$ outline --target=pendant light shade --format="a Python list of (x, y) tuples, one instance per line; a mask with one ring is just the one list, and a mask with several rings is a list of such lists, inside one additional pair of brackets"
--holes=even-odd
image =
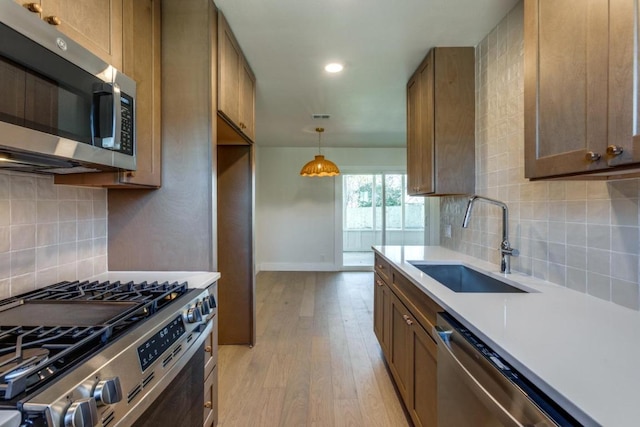
[(329, 160), (325, 159), (324, 155), (320, 154), (320, 141), (322, 132), (324, 132), (324, 128), (316, 128), (316, 132), (318, 132), (318, 144), (319, 154), (315, 156), (314, 160), (310, 161), (303, 166), (300, 172), (300, 176), (317, 177), (329, 177), (339, 175), (340, 171), (336, 164)]

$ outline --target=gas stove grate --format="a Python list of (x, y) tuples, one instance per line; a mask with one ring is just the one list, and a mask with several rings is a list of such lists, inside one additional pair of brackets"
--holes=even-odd
[[(63, 282), (0, 301), (0, 400), (9, 400), (39, 387), (115, 339), (137, 323), (149, 317), (188, 291), (188, 283), (150, 282), (134, 283), (87, 281), (77, 282)], [(57, 321), (62, 318), (68, 323), (73, 323), (74, 313), (85, 313), (93, 308), (99, 313), (104, 306), (109, 306), (106, 319), (95, 317), (96, 321), (92, 323), (91, 317), (83, 319), (84, 324), (50, 324), (52, 317)], [(29, 319), (22, 324), (8, 324), (17, 318)], [(67, 322), (66, 309), (70, 318)], [(52, 311), (56, 312), (55, 316), (50, 316)]]

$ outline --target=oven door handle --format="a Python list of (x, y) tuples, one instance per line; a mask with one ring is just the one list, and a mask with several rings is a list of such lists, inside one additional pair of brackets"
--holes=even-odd
[(464, 383), (491, 413), (497, 417), (505, 427), (530, 427), (529, 425), (523, 424), (511, 415), (508, 410), (499, 403), (490, 393), (472, 374), (456, 356), (451, 348), (451, 344), (455, 336), (454, 331), (442, 329), (441, 327), (437, 326), (433, 328), (434, 336), (436, 337), (439, 351), (438, 356), (444, 355), (452, 363), (455, 368), (457, 373)]

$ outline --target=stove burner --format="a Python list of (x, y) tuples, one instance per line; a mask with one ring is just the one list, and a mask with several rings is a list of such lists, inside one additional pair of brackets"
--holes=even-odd
[(33, 349), (23, 349), (21, 355), (15, 353), (2, 356), (0, 356), (0, 375), (6, 380), (14, 379), (38, 368), (43, 364), (49, 360), (49, 350), (44, 348), (35, 348)]

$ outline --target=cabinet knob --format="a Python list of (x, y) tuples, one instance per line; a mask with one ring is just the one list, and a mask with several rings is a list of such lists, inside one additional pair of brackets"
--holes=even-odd
[(590, 162), (594, 162), (599, 160), (601, 157), (601, 155), (592, 151), (588, 151), (585, 155), (585, 159)]
[(204, 352), (211, 353), (212, 351), (212, 346), (205, 346), (204, 350), (206, 351)]
[(413, 322), (409, 316), (408, 315), (404, 315), (402, 316), (405, 321), (408, 325), (412, 325), (413, 323)]
[(212, 401), (207, 401), (206, 403), (205, 401), (204, 407), (210, 409), (212, 408)]
[(42, 13), (43, 10), (40, 4), (36, 3), (28, 3), (24, 5), (30, 12), (37, 13)]
[(45, 21), (51, 25), (58, 26), (61, 24), (61, 21), (59, 17), (55, 16), (49, 16), (45, 18)]
[(623, 153), (623, 147), (616, 145), (609, 145), (607, 148), (607, 154), (610, 155), (617, 156)]
[(383, 285), (383, 284), (380, 280), (376, 280), (377, 285), (380, 287), (384, 286)]

